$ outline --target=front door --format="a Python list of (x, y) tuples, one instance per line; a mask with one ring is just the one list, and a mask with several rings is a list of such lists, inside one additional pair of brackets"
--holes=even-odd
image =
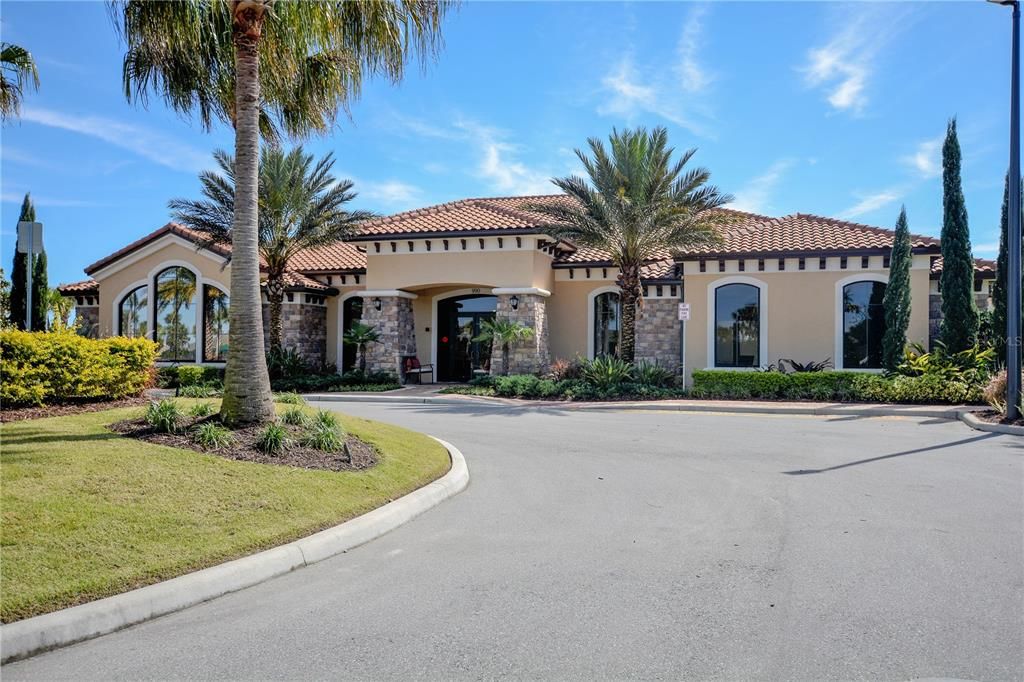
[(492, 295), (467, 295), (438, 301), (438, 320), (437, 333), (438, 365), (437, 369), (438, 381), (469, 381), (476, 373), (489, 371), (491, 343), (473, 341), (482, 332), (482, 322), (495, 317), (497, 299)]

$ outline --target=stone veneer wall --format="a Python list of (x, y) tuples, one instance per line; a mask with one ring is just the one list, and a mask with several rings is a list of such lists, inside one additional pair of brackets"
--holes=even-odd
[(99, 306), (76, 306), (75, 311), (76, 311), (77, 333), (85, 337), (92, 338), (98, 338), (99, 334)]
[(402, 362), (405, 357), (417, 355), (412, 299), (392, 296), (379, 298), (382, 310), (377, 310), (373, 298), (366, 300), (363, 307), (362, 323), (375, 327), (381, 337), (377, 343), (369, 344), (367, 348), (367, 371), (387, 371), (402, 376)]
[[(508, 374), (529, 374), (547, 371), (550, 363), (549, 327), (547, 314), (546, 297), (534, 294), (518, 294), (518, 309), (512, 310), (510, 294), (499, 294), (497, 298), (496, 317), (517, 322), (534, 329), (534, 337), (514, 345), (510, 349)], [(491, 364), (491, 374), (499, 374), (503, 372), (501, 347), (497, 345), (492, 349)]]
[[(289, 302), (286, 298), (282, 305), (282, 346), (287, 350), (294, 350), (308, 363), (315, 367), (321, 367), (326, 361), (327, 329), (327, 310), (324, 304), (307, 303), (307, 294), (294, 293), (295, 302)], [(265, 348), (269, 349), (269, 303), (263, 303), (264, 338)]]
[[(942, 319), (943, 321), (942, 308), (942, 298), (941, 293), (931, 293), (929, 296), (929, 347), (933, 349), (936, 341), (940, 338)], [(976, 306), (979, 311), (991, 310), (992, 302), (988, 295), (987, 286), (986, 284), (981, 291), (975, 291), (974, 295)]]
[(675, 370), (679, 367), (680, 359), (678, 311), (679, 300), (675, 298), (645, 298), (643, 310), (638, 309), (637, 320), (635, 357), (637, 361), (654, 362), (666, 368)]

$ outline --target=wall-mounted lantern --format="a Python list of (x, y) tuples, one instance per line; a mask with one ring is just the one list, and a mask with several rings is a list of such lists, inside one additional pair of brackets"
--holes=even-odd
[(514, 311), (518, 309), (519, 303), (519, 299), (517, 295), (512, 295), (510, 298), (510, 303), (511, 307)]
[(381, 299), (378, 297), (373, 299), (373, 302), (375, 310), (379, 312), (382, 310), (382, 303)]

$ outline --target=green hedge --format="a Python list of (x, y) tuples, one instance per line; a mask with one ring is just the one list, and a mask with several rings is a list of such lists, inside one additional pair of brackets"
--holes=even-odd
[(47, 333), (10, 330), (0, 332), (0, 399), (4, 406), (39, 405), (77, 400), (117, 399), (140, 393), (151, 382), (157, 345), (147, 339), (116, 337), (101, 339), (89, 339), (68, 331)]
[(720, 399), (776, 399), (851, 402), (934, 403), (950, 404), (977, 403), (982, 402), (982, 387), (933, 375), (888, 377), (876, 374), (842, 371), (792, 373), (744, 371), (698, 370), (693, 373), (692, 396), (697, 398)]

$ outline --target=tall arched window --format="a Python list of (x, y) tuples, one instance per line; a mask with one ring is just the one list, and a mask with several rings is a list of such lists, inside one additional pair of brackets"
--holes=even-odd
[(714, 363), (716, 367), (760, 367), (760, 290), (756, 285), (736, 283), (723, 285), (715, 289)]
[(614, 356), (618, 354), (620, 338), (620, 327), (621, 307), (619, 294), (614, 292), (605, 292), (594, 297), (594, 314), (593, 345), (595, 357), (606, 356)]
[(148, 286), (141, 286), (128, 293), (121, 301), (119, 305), (118, 326), (118, 332), (119, 336), (136, 337), (146, 337), (148, 330)]
[(861, 281), (845, 285), (842, 290), (843, 340), (843, 369), (882, 369), (882, 340), (885, 330), (885, 322), (883, 300), (887, 284), (877, 281)]
[(194, 362), (196, 357), (196, 305), (197, 283), (195, 275), (187, 268), (177, 266), (166, 269), (157, 274), (155, 280), (156, 302), (156, 313), (154, 323), (154, 338), (160, 346), (160, 360), (179, 362)]
[(203, 308), (203, 360), (209, 362), (223, 362), (227, 360), (229, 319), (229, 295), (213, 285), (204, 285)]

